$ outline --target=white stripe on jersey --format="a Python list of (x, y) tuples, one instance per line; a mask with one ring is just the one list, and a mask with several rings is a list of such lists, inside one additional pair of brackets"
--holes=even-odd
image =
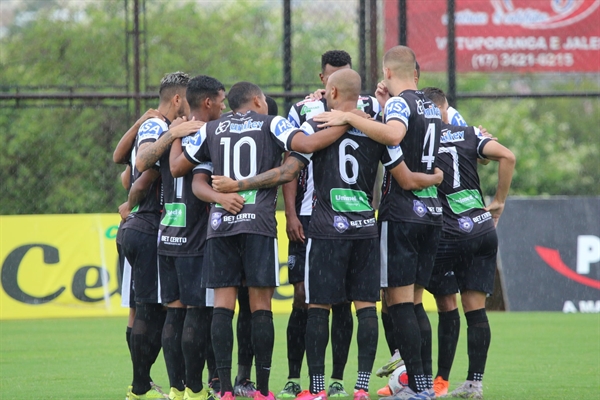
[(121, 293), (121, 307), (126, 308), (130, 308), (131, 286), (131, 277), (132, 269), (130, 264), (126, 257), (123, 257), (124, 261), (124, 266), (123, 271)]
[(308, 169), (306, 190), (303, 197), (300, 209), (300, 216), (311, 216), (312, 212), (312, 201), (314, 189), (313, 170), (313, 164), (312, 162), (308, 164)]
[(304, 279), (305, 291), (305, 303), (310, 304), (310, 296), (309, 275), (309, 259), (312, 241), (313, 240), (309, 238), (307, 242), (306, 248), (305, 263), (305, 275)]
[(380, 278), (380, 286), (383, 288), (388, 286), (388, 221), (382, 221), (380, 239), (380, 271), (381, 275)]

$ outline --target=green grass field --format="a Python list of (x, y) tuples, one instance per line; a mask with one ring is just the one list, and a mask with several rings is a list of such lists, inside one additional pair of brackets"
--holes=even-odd
[[(131, 382), (131, 366), (125, 342), (125, 318), (90, 318), (19, 321), (0, 321), (0, 399), (124, 399), (127, 385)], [(492, 330), (492, 341), (484, 381), (485, 399), (600, 399), (600, 314), (525, 313), (489, 313)], [(287, 378), (287, 363), (285, 345), (286, 315), (275, 315), (276, 339), (270, 388), (275, 392), (281, 389)], [(466, 342), (466, 323), (463, 317), (460, 342), (450, 380), (452, 389), (465, 379), (467, 367)], [(346, 370), (345, 381), (347, 388), (351, 388), (356, 378), (356, 345), (353, 344)], [(152, 376), (158, 384), (168, 386), (162, 353), (153, 369)], [(390, 356), (381, 330), (375, 370)], [(384, 379), (373, 376), (371, 383), (371, 395), (376, 399), (375, 391), (386, 383)], [(430, 314), (434, 335), (434, 370), (435, 374), (437, 315)], [(303, 366), (303, 388), (308, 384), (307, 367)], [(332, 372), (329, 364), (325, 373)]]

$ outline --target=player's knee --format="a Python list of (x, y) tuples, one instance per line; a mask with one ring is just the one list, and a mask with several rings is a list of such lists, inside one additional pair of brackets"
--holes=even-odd
[(455, 293), (450, 295), (445, 295), (435, 296), (436, 304), (439, 312), (446, 312), (451, 311), (457, 308), (457, 302)]

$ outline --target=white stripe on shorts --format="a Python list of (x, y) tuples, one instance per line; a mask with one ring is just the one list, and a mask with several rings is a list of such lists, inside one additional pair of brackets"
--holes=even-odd
[(275, 264), (274, 262), (275, 271), (275, 275), (276, 287), (280, 286), (279, 265), (279, 264), (278, 243), (276, 237), (274, 240), (274, 256)]
[(305, 294), (305, 303), (310, 304), (310, 300), (309, 273), (309, 256), (311, 248), (312, 241), (313, 240), (309, 238), (306, 246), (305, 265), (305, 274), (304, 278)]
[(131, 287), (131, 282), (132, 276), (131, 278), (132, 269), (130, 264), (126, 257), (123, 257), (124, 261), (124, 266), (123, 271), (121, 291), (121, 307), (128, 308), (130, 307)]
[(380, 287), (388, 287), (388, 222), (384, 220), (381, 224), (380, 245), (380, 274), (381, 272), (380, 281)]
[(208, 289), (207, 287), (206, 292), (206, 297), (205, 306), (208, 307), (214, 307), (214, 289)]

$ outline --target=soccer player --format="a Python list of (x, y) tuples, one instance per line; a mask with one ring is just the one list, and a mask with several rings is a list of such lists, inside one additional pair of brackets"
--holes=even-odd
[[(359, 322), (358, 336), (359, 352), (359, 377), (355, 386), (354, 399), (368, 398), (368, 384), (376, 350), (378, 330), (375, 302), (379, 299), (379, 253), (375, 250), (378, 246), (378, 237), (374, 212), (371, 206), (373, 186), (380, 159), (399, 181), (406, 181), (398, 175), (408, 172), (409, 176), (418, 176), (424, 184), (410, 183), (410, 188), (419, 189), (441, 182), (441, 170), (437, 175), (411, 174), (402, 162), (402, 153), (399, 146), (389, 147), (376, 143), (358, 130), (352, 128), (330, 146), (314, 154), (316, 204), (308, 231), (308, 242), (306, 279), (309, 327), (306, 334), (306, 342), (311, 344), (307, 349), (311, 385), (310, 390), (300, 393), (298, 399), (326, 398), (324, 379), (324, 358), (329, 335), (328, 329), (329, 311), (333, 303), (349, 300), (354, 301)], [(354, 70), (346, 69), (333, 73), (327, 85), (326, 96), (328, 103), (339, 110), (349, 111), (354, 110), (360, 89), (360, 77)], [(227, 178), (215, 177), (212, 185), (227, 191), (274, 185), (286, 180), (288, 159), (285, 164), (276, 170), (224, 186), (221, 180), (231, 183)], [(318, 131), (316, 122), (309, 120), (303, 124), (302, 129), (307, 134), (314, 134)]]
[[(167, 74), (162, 80), (159, 91), (160, 101), (158, 109), (163, 118), (152, 118), (146, 121), (140, 126), (131, 158), (132, 166), (132, 187), (129, 194), (128, 207), (133, 207), (123, 227), (122, 247), (126, 257), (132, 266), (135, 286), (136, 313), (131, 335), (133, 372), (133, 383), (128, 395), (130, 400), (141, 398), (164, 398), (158, 393), (151, 390), (150, 375), (150, 368), (160, 348), (160, 333), (162, 332), (165, 316), (159, 291), (159, 281), (157, 261), (157, 239), (160, 214), (162, 206), (161, 197), (161, 188), (158, 169), (154, 168), (141, 172), (135, 167), (136, 159), (140, 146), (148, 136), (153, 134), (157, 131), (166, 130), (170, 121), (185, 114), (187, 110), (187, 103), (183, 97), (188, 78), (186, 74), (178, 73)], [(146, 182), (151, 182), (147, 191), (135, 189), (138, 184), (145, 188)], [(144, 195), (140, 201), (134, 197)]]
[(178, 126), (167, 131), (158, 130), (144, 139), (135, 164), (142, 170), (152, 168), (158, 160), (163, 184), (164, 209), (161, 221), (158, 248), (161, 294), (168, 307), (167, 315), (162, 334), (163, 351), (170, 382), (169, 399), (206, 399), (209, 393), (202, 385), (202, 374), (208, 350), (208, 339), (212, 310), (212, 290), (200, 289), (202, 274), (204, 249), (208, 219), (207, 204), (198, 199), (192, 192), (192, 182), (195, 171), (190, 171), (179, 177), (173, 179), (169, 162), (171, 143), (181, 136), (197, 132), (204, 123), (219, 118), (225, 106), (225, 90), (223, 84), (211, 77), (201, 75), (190, 79), (186, 86), (182, 86), (189, 109), (189, 121), (179, 126), (187, 126), (183, 131)]
[[(495, 141), (481, 135), (477, 127), (458, 127), (448, 124), (447, 101), (444, 92), (436, 88), (426, 88), (423, 93), (442, 109), (444, 124), (442, 128), (438, 165), (445, 173), (444, 182), (438, 187), (444, 213), (443, 231), (431, 280), (427, 288), (435, 297), (441, 315), (458, 315), (456, 293), (460, 290), (461, 300), (467, 321), (469, 368), (466, 382), (449, 394), (454, 397), (483, 399), (482, 381), (491, 337), (491, 333), (485, 309), (486, 294), (492, 294), (496, 265), (497, 246), (498, 242), (495, 228), (504, 208), (516, 161), (514, 154), (508, 149)], [(486, 158), (498, 162), (498, 183), (495, 197), (490, 205), (485, 208), (477, 171), (477, 158)], [(446, 349), (448, 363), (438, 370), (438, 377), (447, 381), (456, 348), (455, 343), (453, 348)]]
[[(382, 287), (387, 287), (386, 294), (389, 314), (393, 322), (396, 343), (405, 362), (410, 386), (393, 397), (401, 399), (421, 399), (434, 397), (431, 355), (431, 327), (422, 303), (423, 288), (428, 284), (441, 232), (442, 208), (435, 187), (420, 191), (403, 190), (387, 171), (383, 183), (383, 191), (379, 214), (380, 224)], [(396, 46), (385, 53), (383, 63), (384, 86), (379, 85), (376, 95), (380, 103), (385, 102), (383, 124), (361, 118), (351, 114), (333, 111), (314, 117), (326, 126), (348, 123), (364, 132), (376, 141), (390, 145), (400, 144), (408, 167), (411, 171), (429, 173), (434, 171), (441, 127), (441, 115), (439, 109), (417, 89), (415, 79), (416, 75), (414, 51), (404, 46)]]
[[(291, 182), (283, 185), (282, 190), (285, 204), (286, 228), (289, 240), (288, 257), (289, 282), (294, 288), (294, 299), (287, 330), (288, 381), (277, 397), (282, 399), (295, 397), (301, 392), (300, 379), (301, 366), (305, 350), (304, 338), (306, 330), (307, 312), (304, 287), (304, 265), (306, 250), (305, 233), (309, 226), (313, 200), (313, 181), (312, 164), (308, 164), (300, 173), (299, 177)], [(349, 301), (332, 306), (332, 318), (331, 335), (333, 366), (328, 393), (328, 397), (345, 397), (349, 394), (344, 390), (343, 377), (353, 331), (353, 320)], [(325, 89), (316, 92), (317, 97), (304, 100), (293, 105), (288, 114), (288, 119), (294, 126), (299, 127), (307, 120), (320, 113), (329, 109), (326, 100), (322, 95)], [(331, 74), (341, 69), (351, 69), (352, 63), (351, 56), (344, 50), (330, 50), (321, 55), (321, 70), (319, 77), (325, 88)], [(355, 107), (374, 117), (379, 113), (380, 107), (376, 99), (369, 96), (359, 96)]]
[[(252, 341), (255, 357), (257, 390), (254, 399), (275, 398), (269, 390), (269, 381), (274, 335), (271, 307), (271, 301), (278, 278), (279, 267), (277, 258), (275, 208), (276, 189), (265, 189), (241, 192), (245, 199), (242, 211), (236, 215), (220, 204), (206, 180), (194, 179), (194, 193), (203, 200), (212, 203), (207, 238), (203, 286), (215, 288), (215, 306), (212, 325), (212, 340), (221, 388), (221, 399), (233, 399), (231, 376), (231, 355), (233, 343), (232, 321), (237, 290), (244, 278), (248, 287), (252, 319)], [(232, 87), (228, 95), (229, 104), (233, 112), (205, 125), (187, 144), (182, 155), (171, 161), (172, 166), (184, 168), (206, 161), (211, 161), (216, 174), (234, 177), (240, 179), (258, 174), (281, 164), (281, 154), (293, 145), (299, 151), (309, 153), (320, 147), (328, 145), (341, 134), (342, 129), (328, 129), (326, 133), (313, 138), (300, 134), (285, 118), (267, 115), (267, 106), (264, 94), (259, 87), (248, 82), (239, 82)], [(306, 157), (292, 152), (290, 158), (307, 164)], [(209, 177), (214, 171), (205, 169)]]

